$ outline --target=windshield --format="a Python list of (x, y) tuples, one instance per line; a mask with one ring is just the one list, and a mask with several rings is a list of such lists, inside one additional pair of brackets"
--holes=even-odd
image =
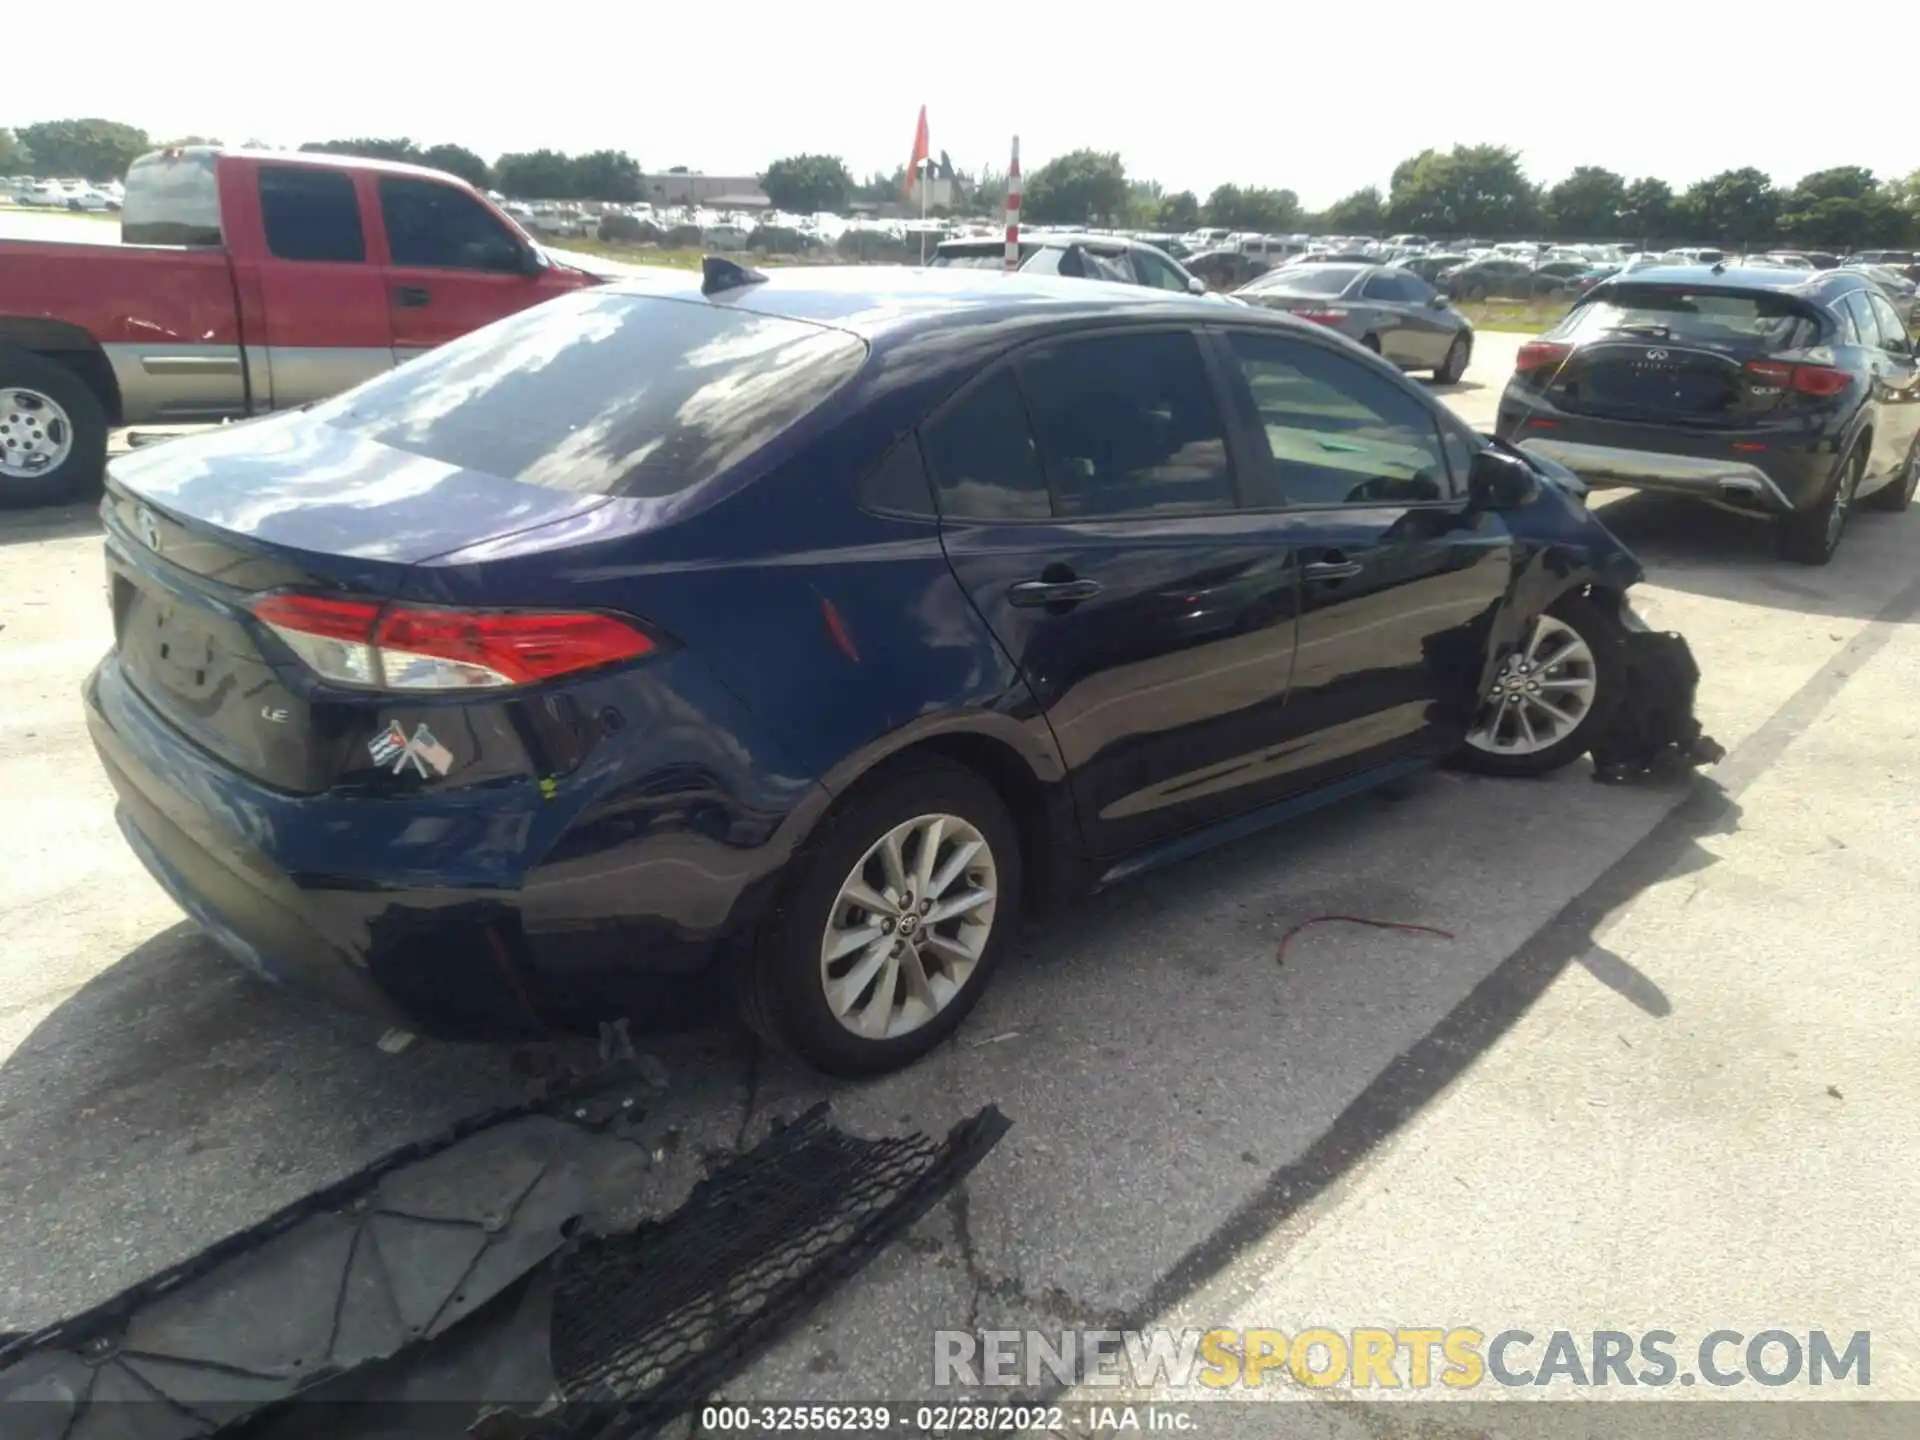
[(1610, 287), (1592, 301), (1575, 309), (1563, 323), (1559, 333), (1570, 338), (1588, 339), (1622, 333), (1670, 340), (1726, 343), (1762, 341), (1769, 350), (1782, 350), (1815, 343), (1820, 329), (1804, 304), (1784, 295), (1763, 291), (1719, 291), (1681, 286), (1629, 284)]
[(315, 417), (386, 445), (453, 465), (555, 489), (653, 498), (677, 494), (714, 478), (805, 416), (858, 370), (867, 351), (863, 341), (840, 330), (703, 303), (588, 289), (562, 297), (454, 341), (318, 408)]

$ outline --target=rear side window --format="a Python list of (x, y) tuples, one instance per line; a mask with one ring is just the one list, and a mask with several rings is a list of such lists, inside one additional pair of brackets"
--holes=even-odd
[(295, 261), (362, 262), (366, 255), (358, 201), (352, 177), (343, 171), (308, 167), (265, 165), (258, 172), (262, 216), (268, 250), (276, 258)]
[(1106, 252), (1083, 248), (1081, 256), (1085, 277), (1130, 285), (1137, 283), (1125, 252)]
[(994, 372), (921, 427), (922, 450), (932, 476), (941, 517), (991, 522), (1047, 519), (1052, 512), (1024, 403), (1011, 371), (1003, 368)]
[(518, 274), (524, 251), (519, 241), (474, 197), (447, 185), (413, 178), (382, 176), (377, 187), (392, 263), (398, 266), (440, 267)]
[(1058, 517), (1066, 518), (1133, 517), (1217, 512), (1234, 509), (1236, 498), (1223, 425), (1197, 342), (1189, 332), (1169, 332), (1092, 338), (1065, 343), (1022, 357), (1017, 368)]
[(1681, 285), (1626, 284), (1610, 285), (1591, 302), (1575, 309), (1555, 332), (1563, 338), (1591, 339), (1612, 333), (1658, 340), (1758, 344), (1775, 351), (1818, 343), (1819, 326), (1805, 305), (1792, 297), (1765, 291), (1696, 289)]
[(1847, 294), (1842, 302), (1850, 317), (1861, 344), (1869, 348), (1878, 348), (1880, 344), (1878, 325), (1864, 291), (1855, 291)]
[(213, 152), (197, 151), (169, 155), (164, 152), (144, 156), (134, 162), (126, 175), (121, 230), (122, 241), (126, 244), (213, 247), (223, 244)]
[(1172, 264), (1151, 251), (1137, 249), (1131, 253), (1141, 284), (1177, 293), (1187, 293), (1189, 289), (1187, 277)]
[(840, 330), (728, 308), (612, 291), (584, 290), (565, 295), (444, 345), (320, 407), (318, 417), (383, 444), (445, 463), (561, 490), (659, 499), (711, 481), (802, 419), (859, 370), (866, 353), (865, 342)]

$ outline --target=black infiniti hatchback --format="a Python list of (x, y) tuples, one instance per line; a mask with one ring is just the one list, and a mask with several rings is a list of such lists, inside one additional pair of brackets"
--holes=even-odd
[(1905, 324), (1879, 288), (1859, 273), (1717, 266), (1646, 268), (1621, 274), (1588, 292), (1554, 329), (1522, 347), (1499, 407), (1498, 434), (1527, 451), (1559, 461), (1596, 487), (1621, 486), (1687, 495), (1744, 513), (1772, 517), (1781, 556), (1814, 566), (1831, 560), (1855, 502), (1895, 511), (1907, 509), (1920, 482), (1920, 362)]

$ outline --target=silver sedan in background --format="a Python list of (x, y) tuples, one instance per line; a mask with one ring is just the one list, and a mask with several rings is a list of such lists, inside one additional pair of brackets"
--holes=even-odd
[(1471, 323), (1419, 275), (1399, 266), (1348, 263), (1295, 264), (1257, 277), (1234, 292), (1234, 298), (1248, 304), (1282, 310), (1336, 330), (1405, 370), (1431, 369), (1437, 382), (1453, 384), (1464, 374), (1471, 357), (1473, 334)]

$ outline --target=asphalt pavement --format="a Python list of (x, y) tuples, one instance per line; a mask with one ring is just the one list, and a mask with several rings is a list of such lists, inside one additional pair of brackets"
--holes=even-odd
[[(704, 1144), (739, 1146), (822, 1095), (859, 1132), (942, 1127), (991, 1102), (1013, 1118), (1012, 1133), (953, 1198), (806, 1319), (731, 1389), (740, 1396), (838, 1402), (927, 1395), (936, 1327), (1331, 1325), (1872, 1329), (1874, 1398), (1920, 1398), (1920, 1315), (1898, 1259), (1920, 1227), (1920, 1107), (1911, 1065), (1920, 842), (1910, 821), (1920, 657), (1919, 516), (1859, 515), (1829, 569), (1781, 566), (1754, 522), (1630, 496), (1602, 508), (1651, 570), (1636, 602), (1652, 623), (1686, 633), (1703, 664), (1702, 718), (1732, 753), (1715, 771), (1675, 787), (1600, 787), (1583, 765), (1532, 784), (1437, 774), (1400, 794), (1364, 799), (1121, 887), (1033, 926), (955, 1041), (909, 1072), (862, 1085), (827, 1085), (765, 1054), (730, 1025), (653, 1044), (676, 1091), (697, 1098)], [(79, 715), (78, 684), (111, 639), (94, 521), (83, 509), (0, 516), (0, 782), (10, 794), (0, 864), (0, 1331), (30, 1328), (95, 1301), (403, 1142), (521, 1091), (502, 1050), (429, 1044), (383, 1054), (369, 1028), (286, 995), (239, 971), (184, 922), (123, 845)], [(1484, 336), (1468, 379), (1445, 398), (1485, 421), (1519, 337)], [(1449, 937), (1327, 925), (1301, 934), (1278, 964), (1276, 942), (1296, 922), (1330, 913), (1418, 923)]]

